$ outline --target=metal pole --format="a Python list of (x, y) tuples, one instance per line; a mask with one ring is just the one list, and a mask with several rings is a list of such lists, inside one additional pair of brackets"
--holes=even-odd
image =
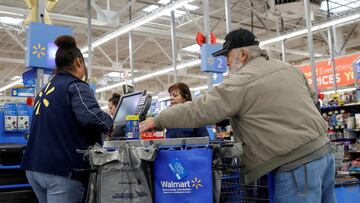
[[(286, 62), (286, 54), (285, 45), (285, 41), (283, 40), (280, 41), (281, 45), (281, 52), (282, 50), (281, 54), (282, 52), (281, 57), (283, 62)], [(278, 21), (276, 22), (277, 28), (277, 33), (280, 37), (280, 26)]]
[(177, 62), (176, 45), (176, 38), (175, 21), (175, 15), (174, 11), (171, 11), (171, 34), (172, 52), (172, 59), (174, 70), (174, 83), (177, 83), (177, 71), (176, 66), (177, 68)]
[(308, 42), (308, 46), (310, 58), (310, 61), (312, 76), (313, 89), (316, 94), (316, 101), (318, 98), (318, 93), (317, 80), (316, 65), (314, 59), (314, 55), (313, 38), (311, 28), (312, 26), (310, 16), (310, 5), (309, 0), (304, 0), (305, 15), (306, 19), (306, 24), (308, 32), (307, 34)]
[[(44, 79), (44, 70), (40, 68), (37, 68), (36, 71), (36, 76), (37, 80), (35, 90), (35, 95), (36, 95), (40, 92), (43, 87)], [(44, 23), (44, 19), (45, 1), (43, 0), (39, 0), (37, 6), (37, 22), (40, 23)]]
[(332, 68), (333, 78), (334, 82), (333, 83), (333, 88), (335, 92), (337, 92), (337, 88), (336, 73), (336, 66), (334, 57), (334, 47), (333, 34), (331, 28), (328, 28), (328, 44), (329, 48), (330, 60)]
[(91, 14), (91, 0), (88, 0), (87, 3), (88, 17), (87, 21), (88, 19), (88, 60), (87, 62), (88, 80), (90, 83), (92, 80), (92, 35), (91, 30), (92, 32), (91, 19), (92, 19)]
[(45, 0), (39, 0), (38, 2), (37, 17), (37, 22), (42, 23), (44, 23), (45, 4)]
[[(209, 1), (207, 0), (202, 0), (203, 4), (203, 8), (204, 26), (204, 33), (206, 37), (206, 44), (210, 44), (211, 42), (210, 27), (209, 18), (210, 20), (209, 13)], [(208, 88), (209, 90), (212, 86), (212, 85), (211, 81), (212, 73), (208, 73), (207, 80)]]
[(228, 33), (232, 30), (231, 25), (231, 10), (230, 3), (231, 5), (231, 0), (225, 0), (225, 10), (226, 26), (226, 32)]
[[(133, 43), (132, 36), (132, 32), (130, 29), (129, 34), (129, 60), (131, 72), (131, 85), (134, 85), (134, 67), (133, 50)], [(129, 21), (133, 20), (132, 19), (131, 10), (131, 6), (129, 6)]]

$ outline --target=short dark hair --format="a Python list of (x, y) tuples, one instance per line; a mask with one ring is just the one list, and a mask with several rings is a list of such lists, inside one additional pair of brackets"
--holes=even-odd
[(70, 70), (73, 68), (72, 65), (73, 64), (75, 59), (80, 58), (84, 63), (84, 59), (82, 54), (80, 50), (77, 46), (74, 37), (67, 35), (61, 35), (63, 36), (59, 36), (55, 41), (56, 46), (57, 45), (58, 49), (56, 53), (55, 59), (56, 67), (56, 72), (67, 71), (65, 70)]
[(107, 101), (110, 102), (115, 106), (117, 106), (120, 100), (121, 95), (117, 93), (113, 93), (112, 97)]
[(190, 89), (187, 84), (183, 83), (179, 82), (181, 83), (176, 83), (168, 88), (168, 92), (171, 93), (171, 91), (175, 90), (179, 90), (180, 95), (187, 101), (192, 101), (192, 98)]

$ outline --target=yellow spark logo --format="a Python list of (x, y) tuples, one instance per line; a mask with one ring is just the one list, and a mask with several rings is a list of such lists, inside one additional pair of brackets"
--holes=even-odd
[(203, 187), (202, 183), (201, 185), (201, 180), (196, 178), (196, 176), (194, 180), (191, 180), (192, 184), (192, 187), (195, 187), (197, 190), (199, 187)]
[[(35, 111), (35, 115), (40, 115), (40, 111), (41, 103), (47, 108), (50, 104), (48, 100), (45, 98), (43, 98), (41, 102), (40, 101), (43, 96), (43, 92), (41, 91), (38, 96), (39, 96), (39, 98), (34, 107)], [(51, 87), (49, 90), (49, 86), (51, 85), (51, 82), (49, 82), (46, 87), (44, 91), (45, 93), (44, 97), (50, 94), (55, 90), (55, 87)]]
[(45, 47), (41, 47), (40, 43), (36, 46), (37, 45), (33, 45), (33, 50), (32, 54), (35, 55), (37, 55), (37, 59), (38, 57), (40, 60), (41, 56), (45, 56), (45, 52), (46, 48)]

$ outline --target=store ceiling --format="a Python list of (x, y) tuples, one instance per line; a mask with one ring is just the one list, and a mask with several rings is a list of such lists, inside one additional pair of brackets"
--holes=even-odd
[[(277, 36), (278, 32), (283, 33), (305, 28), (304, 9), (301, 5), (303, 1), (289, 4), (275, 5), (275, 0), (230, 0), (231, 4), (232, 24), (233, 29), (240, 27), (251, 29), (261, 41)], [(11, 82), (15, 76), (20, 76), (24, 70), (24, 60), (25, 32), (21, 24), (27, 13), (29, 12), (23, 0), (10, 1), (6, 0), (0, 0), (0, 87)], [(133, 31), (133, 45), (135, 50), (134, 57), (136, 77), (159, 70), (172, 64), (170, 21), (170, 16), (162, 16)], [(129, 71), (128, 48), (128, 35), (124, 34), (95, 48), (93, 54), (93, 78), (97, 83), (98, 88), (123, 81), (124, 71)], [(177, 58), (179, 64), (185, 61), (199, 59), (199, 54), (181, 49), (196, 43), (194, 39), (197, 32), (203, 31), (203, 14), (202, 1), (198, 0), (190, 3), (191, 10), (182, 8), (177, 12), (176, 25), (178, 54)], [(100, 38), (105, 34), (120, 28), (129, 22), (129, 13), (127, 8), (128, 0), (93, 0), (92, 11), (93, 27), (92, 31), (93, 39)], [(54, 24), (69, 26), (74, 29), (74, 35), (80, 47), (87, 45), (87, 0), (59, 0), (58, 4), (50, 14)], [(225, 21), (224, 0), (210, 0), (210, 29), (220, 40), (226, 36)], [(359, 33), (360, 29), (359, 23), (355, 22), (337, 29), (339, 45), (349, 37), (342, 54), (358, 52), (360, 47)], [(287, 55), (287, 61), (294, 64), (306, 63), (308, 59), (307, 42), (305, 36), (286, 41)], [(173, 72), (169, 74), (151, 78), (135, 84), (137, 89), (147, 89), (154, 94), (167, 89), (173, 82)], [(330, 19), (348, 15), (357, 11), (359, 1), (330, 1), (331, 14)], [(194, 87), (206, 84), (205, 74), (200, 73), (199, 67), (193, 67), (180, 71), (178, 81), (183, 81)], [(140, 18), (148, 13), (144, 11), (153, 7), (162, 7), (164, 0), (132, 0), (132, 19)], [(317, 57), (328, 57), (327, 31), (314, 33), (315, 52)], [(313, 25), (328, 20), (325, 4), (313, 3), (312, 8), (314, 15)], [(268, 49), (273, 57), (280, 58), (281, 47), (279, 42), (263, 47)], [(99, 100), (104, 101), (113, 91), (118, 92), (121, 88), (115, 88), (99, 95)], [(117, 13), (123, 11), (114, 19), (107, 20), (104, 16), (108, 13)], [(109, 77), (109, 72), (121, 72), (121, 74), (110, 73), (121, 77)], [(278, 18), (283, 16), (282, 23)]]

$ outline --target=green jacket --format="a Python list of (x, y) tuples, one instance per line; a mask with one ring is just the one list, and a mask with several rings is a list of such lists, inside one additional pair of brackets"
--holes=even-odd
[(326, 135), (326, 127), (325, 122), (313, 102), (311, 92), (307, 80), (302, 72), (289, 64), (276, 60), (267, 60), (262, 57), (257, 57), (246, 64), (238, 71), (223, 81), (221, 85), (214, 87), (207, 93), (191, 102), (187, 102), (164, 110), (155, 119), (156, 126), (160, 128), (196, 128), (208, 124), (213, 124), (229, 117), (234, 133), (235, 141), (242, 142), (244, 151), (243, 158), (245, 165), (245, 180), (247, 184), (253, 182), (263, 175), (285, 164), (296, 160), (317, 150), (329, 141)]

